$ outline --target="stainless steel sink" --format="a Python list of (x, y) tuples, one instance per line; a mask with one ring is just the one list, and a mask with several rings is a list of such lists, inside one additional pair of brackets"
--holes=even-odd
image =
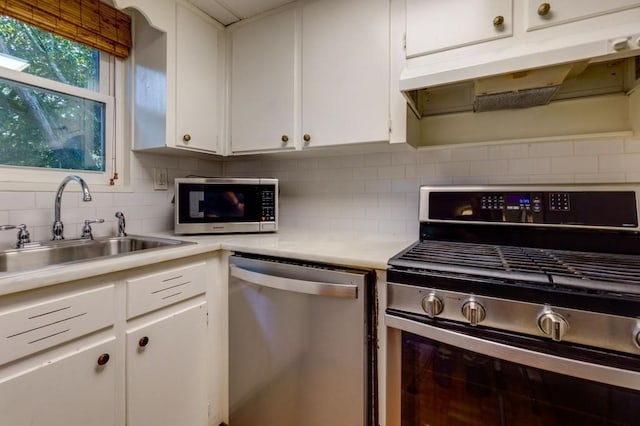
[(128, 236), (124, 237), (117, 237), (97, 238), (93, 240), (69, 240), (44, 242), (41, 246), (19, 249), (0, 251), (0, 273), (26, 271), (54, 265), (117, 256), (129, 255), (143, 251), (156, 250), (194, 244), (193, 242), (170, 239), (138, 236)]

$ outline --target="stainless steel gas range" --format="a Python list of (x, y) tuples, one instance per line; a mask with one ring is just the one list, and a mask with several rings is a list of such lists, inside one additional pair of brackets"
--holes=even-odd
[(397, 359), (396, 370), (390, 362), (390, 375), (397, 374), (399, 387), (389, 400), (398, 400), (401, 425), (590, 425), (632, 425), (640, 419), (640, 232), (638, 220), (638, 187), (631, 186), (580, 185), (540, 186), (424, 187), (420, 189), (420, 241), (389, 260), (385, 324), (398, 335), (390, 360)]

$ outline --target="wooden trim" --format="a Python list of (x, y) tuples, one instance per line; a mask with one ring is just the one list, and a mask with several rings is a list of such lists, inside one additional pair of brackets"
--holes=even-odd
[(86, 45), (122, 59), (126, 58), (132, 45), (131, 28), (131, 18), (122, 12), (97, 0), (0, 0), (0, 13), (58, 35)]

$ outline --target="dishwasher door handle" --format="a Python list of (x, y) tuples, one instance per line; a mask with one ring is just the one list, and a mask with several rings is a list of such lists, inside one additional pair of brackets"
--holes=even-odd
[(294, 279), (260, 273), (252, 271), (242, 268), (237, 265), (231, 264), (229, 267), (229, 272), (231, 276), (256, 285), (287, 291), (322, 296), (341, 298), (358, 299), (358, 286), (349, 284), (336, 284)]

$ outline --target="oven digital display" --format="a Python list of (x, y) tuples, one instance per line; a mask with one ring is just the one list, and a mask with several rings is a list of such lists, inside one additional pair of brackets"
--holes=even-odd
[(530, 209), (531, 203), (531, 198), (529, 194), (506, 194), (505, 196), (506, 206), (507, 210), (526, 210)]

